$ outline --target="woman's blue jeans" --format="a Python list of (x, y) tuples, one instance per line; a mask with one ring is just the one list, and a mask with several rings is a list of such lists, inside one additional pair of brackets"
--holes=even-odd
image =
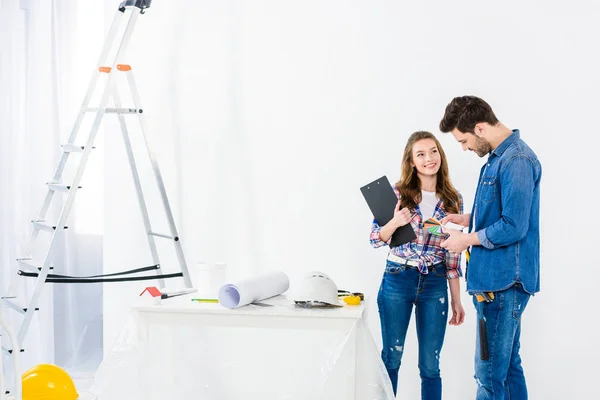
[(377, 300), (379, 310), (383, 343), (382, 358), (388, 372), (395, 395), (397, 390), (398, 373), (403, 353), (406, 334), (414, 305), (416, 320), (416, 328), (419, 346), (419, 366), (421, 381), (421, 400), (438, 400), (442, 398), (442, 383), (440, 375), (439, 360), (445, 334), (448, 317), (448, 290), (445, 265), (442, 263), (429, 267), (429, 273), (423, 276), (416, 267), (404, 266), (388, 261), (379, 291)]

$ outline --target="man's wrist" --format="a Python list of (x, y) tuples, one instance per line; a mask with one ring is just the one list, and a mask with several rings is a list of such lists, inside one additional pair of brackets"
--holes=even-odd
[(476, 246), (481, 244), (477, 233), (475, 232), (473, 233), (469, 233), (468, 236), (468, 242), (469, 246)]

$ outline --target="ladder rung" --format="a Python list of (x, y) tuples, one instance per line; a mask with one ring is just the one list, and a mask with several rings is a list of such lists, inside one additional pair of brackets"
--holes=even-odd
[(17, 262), (23, 266), (24, 266), (24, 270), (25, 268), (31, 272), (37, 272), (41, 270), (41, 266), (30, 259), (17, 259)]
[[(17, 259), (17, 262), (26, 267), (23, 269), (27, 269), (31, 271), (29, 272), (38, 272), (42, 270), (42, 265), (34, 261), (29, 258), (24, 258), (22, 259)], [(50, 270), (54, 269), (54, 267), (50, 266)]]
[[(47, 183), (49, 190), (56, 191), (68, 192), (72, 186), (70, 185), (54, 183)], [(82, 186), (78, 186), (79, 190), (81, 187)]]
[[(28, 308), (22, 305), (17, 302), (16, 298), (4, 298), (3, 296), (2, 300), (4, 304), (10, 308), (11, 308), (22, 314), (25, 314)], [(40, 310), (36, 306), (35, 311), (36, 311)]]
[(150, 232), (149, 235), (160, 237), (162, 237), (168, 239), (173, 239), (173, 236), (165, 234), (162, 234), (154, 232)]
[[(81, 146), (69, 144), (65, 145), (60, 146), (62, 147), (64, 152), (83, 152), (85, 148), (85, 146)], [(95, 149), (95, 146), (93, 146), (92, 149)]]
[[(43, 222), (45, 221), (39, 220), (33, 220), (32, 222), (37, 229), (45, 230), (50, 232), (55, 231), (57, 227), (53, 225)], [(65, 225), (64, 229), (68, 229), (67, 225), (66, 227)]]
[[(142, 109), (130, 108), (107, 108), (109, 107), (105, 108), (105, 113), (129, 114), (136, 114), (140, 113), (140, 115), (143, 111)], [(85, 107), (84, 112), (98, 112), (99, 108), (86, 108)]]

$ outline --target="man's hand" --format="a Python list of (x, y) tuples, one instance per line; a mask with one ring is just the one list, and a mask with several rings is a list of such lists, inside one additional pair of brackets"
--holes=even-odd
[(470, 222), (470, 214), (448, 214), (447, 216), (440, 220), (441, 224), (443, 225), (449, 222), (466, 227), (468, 227)]
[(449, 322), (450, 325), (456, 326), (461, 325), (464, 321), (465, 316), (465, 312), (461, 302), (460, 299), (456, 300), (453, 299), (451, 302), (452, 313), (452, 317)]
[[(466, 234), (456, 230), (447, 229), (443, 231), (449, 235), (445, 240), (441, 242), (440, 246), (450, 252), (455, 253), (460, 253), (466, 250), (469, 246), (473, 245), (478, 244), (478, 240), (475, 242), (472, 234)], [(476, 233), (475, 236), (476, 239)]]

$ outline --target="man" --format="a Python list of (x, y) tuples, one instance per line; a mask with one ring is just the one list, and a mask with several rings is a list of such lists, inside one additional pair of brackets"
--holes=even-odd
[(445, 133), (450, 132), (465, 150), (473, 151), (480, 157), (489, 156), (480, 173), (472, 214), (450, 215), (441, 222), (453, 222), (470, 228), (468, 234), (452, 230), (441, 246), (452, 252), (470, 251), (466, 272), (467, 290), (472, 295), (480, 324), (477, 336), (477, 347), (475, 361), (475, 377), (478, 384), (477, 400), (491, 399), (496, 400), (526, 400), (528, 396), (519, 350), (520, 346), (521, 317), (531, 295), (539, 291), (539, 214), (541, 166), (537, 156), (520, 137), (520, 130), (512, 130), (499, 122), (490, 106), (482, 99), (472, 96), (455, 97), (446, 108), (444, 116), (440, 123), (440, 130)]

